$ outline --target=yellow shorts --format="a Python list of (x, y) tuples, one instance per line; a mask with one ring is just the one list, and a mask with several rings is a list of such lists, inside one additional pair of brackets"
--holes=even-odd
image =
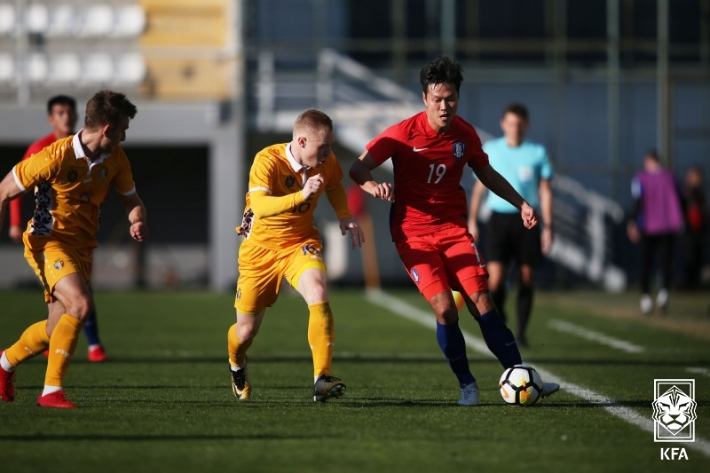
[(270, 249), (250, 243), (248, 239), (242, 243), (239, 253), (239, 275), (235, 303), (235, 308), (240, 312), (246, 314), (255, 314), (272, 305), (276, 302), (280, 289), (281, 281), (284, 277), (292, 287), (297, 288), (299, 278), (305, 269), (316, 268), (326, 272), (322, 251), (322, 244), (318, 239), (306, 240), (301, 245), (277, 250)]
[(55, 286), (59, 280), (70, 274), (79, 273), (88, 286), (92, 265), (93, 253), (92, 249), (75, 249), (58, 242), (53, 241), (47, 243), (42, 250), (35, 251), (25, 246), (24, 256), (44, 286), (46, 304), (58, 300), (52, 296)]

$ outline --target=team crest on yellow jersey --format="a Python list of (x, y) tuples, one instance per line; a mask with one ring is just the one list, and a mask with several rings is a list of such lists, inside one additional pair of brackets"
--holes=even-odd
[(60, 270), (64, 267), (65, 263), (64, 263), (63, 259), (57, 259), (54, 263), (54, 268), (58, 270)]
[(290, 189), (295, 183), (295, 178), (293, 175), (289, 175), (286, 179), (285, 183), (286, 187)]

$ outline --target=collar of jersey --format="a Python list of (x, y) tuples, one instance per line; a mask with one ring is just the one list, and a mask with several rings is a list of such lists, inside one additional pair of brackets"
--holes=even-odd
[(79, 136), (85, 130), (82, 128), (73, 136), (72, 142), (75, 154), (76, 159), (81, 159), (86, 158), (89, 163), (90, 167), (96, 165), (101, 164), (111, 153), (102, 153), (99, 159), (95, 161), (89, 160), (85, 153), (84, 149), (81, 143)]
[(300, 173), (301, 171), (308, 170), (310, 167), (303, 165), (299, 164), (294, 157), (291, 151), (291, 142), (286, 147), (286, 155), (289, 162), (292, 168), (296, 173)]

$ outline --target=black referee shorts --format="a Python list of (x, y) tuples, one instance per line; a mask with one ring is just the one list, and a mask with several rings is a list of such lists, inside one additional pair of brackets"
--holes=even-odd
[(487, 261), (509, 264), (512, 258), (516, 261), (518, 265), (538, 265), (542, 260), (540, 225), (536, 225), (533, 229), (529, 230), (525, 228), (519, 213), (504, 213), (492, 212), (488, 225), (486, 249), (488, 253), (484, 256)]

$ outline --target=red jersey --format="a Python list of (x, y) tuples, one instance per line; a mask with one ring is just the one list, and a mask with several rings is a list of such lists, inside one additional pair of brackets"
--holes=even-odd
[(466, 226), (467, 204), (465, 190), (459, 185), (465, 164), (474, 169), (488, 165), (488, 156), (482, 149), (481, 141), (474, 127), (456, 115), (446, 133), (439, 134), (430, 127), (425, 111), (414, 116), (390, 127), (367, 145), (367, 150), (376, 163), (381, 164), (391, 157), (393, 161), (395, 201), (393, 205), (391, 217), (391, 232), (395, 240), (405, 236), (419, 236), (458, 226)]
[[(46, 147), (55, 142), (57, 138), (54, 133), (50, 133), (31, 144), (26, 151), (22, 159), (23, 161)], [(21, 210), (23, 201), (22, 194), (10, 202), (10, 226), (22, 226), (22, 221)]]

